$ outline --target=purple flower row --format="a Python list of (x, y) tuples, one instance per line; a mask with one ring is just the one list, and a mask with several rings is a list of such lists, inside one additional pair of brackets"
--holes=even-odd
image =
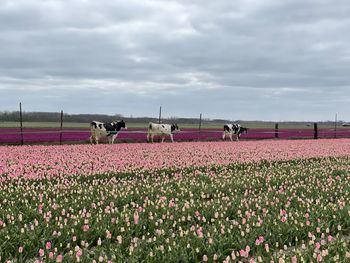
[[(25, 128), (23, 131), (23, 139), (24, 143), (49, 142), (58, 142), (60, 139), (60, 130), (56, 128)], [(222, 131), (215, 129), (202, 129), (199, 133), (198, 129), (181, 129), (181, 132), (174, 134), (174, 140), (179, 141), (210, 140), (220, 140), (222, 136)], [(62, 130), (62, 141), (69, 142), (88, 141), (90, 136), (90, 131), (87, 129), (71, 129)], [(117, 141), (134, 141), (141, 142), (146, 141), (146, 136), (147, 130), (143, 129), (129, 129), (121, 132), (118, 136)], [(278, 136), (283, 139), (292, 138), (313, 138), (314, 134), (313, 129), (287, 129), (283, 130), (279, 130)], [(20, 129), (16, 128), (0, 128), (0, 143), (19, 143), (21, 139)], [(275, 138), (275, 133), (274, 129), (249, 129), (248, 134), (242, 134), (242, 139), (270, 139)], [(318, 134), (319, 138), (334, 137), (335, 133), (333, 130), (325, 129), (319, 129)], [(338, 130), (336, 133), (337, 137), (350, 137), (350, 130)]]

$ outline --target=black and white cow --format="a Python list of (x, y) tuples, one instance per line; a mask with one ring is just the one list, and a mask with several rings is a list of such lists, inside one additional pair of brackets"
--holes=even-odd
[(104, 123), (97, 121), (92, 121), (90, 125), (91, 130), (91, 134), (90, 139), (91, 144), (95, 141), (97, 145), (102, 137), (107, 137), (109, 143), (113, 144), (117, 136), (119, 131), (123, 128), (127, 129), (125, 122), (122, 120), (120, 121), (116, 121), (109, 123)]
[(230, 140), (233, 141), (233, 135), (235, 135), (235, 140), (238, 141), (240, 137), (243, 132), (247, 133), (248, 132), (248, 128), (243, 127), (239, 124), (235, 124), (235, 123), (233, 124), (225, 124), (224, 127), (224, 131), (222, 137), (222, 138), (224, 141), (226, 137), (229, 136)]
[(155, 135), (158, 135), (162, 137), (162, 142), (164, 142), (165, 136), (169, 135), (172, 142), (174, 142), (173, 137), (173, 132), (178, 131), (180, 130), (177, 124), (159, 124), (150, 122), (148, 126), (147, 140), (148, 142), (151, 138), (151, 142), (153, 143), (153, 139)]

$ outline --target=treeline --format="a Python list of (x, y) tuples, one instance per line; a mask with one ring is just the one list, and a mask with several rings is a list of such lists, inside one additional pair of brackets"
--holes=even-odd
[[(104, 122), (108, 122), (122, 119), (127, 122), (141, 123), (154, 122), (158, 122), (158, 118), (144, 117), (126, 117), (120, 114), (111, 115), (103, 114), (70, 114), (64, 113), (63, 116), (63, 122), (85, 123), (89, 123), (93, 120), (96, 120)], [(61, 114), (60, 112), (22, 112), (22, 117), (23, 121), (28, 122), (60, 122)], [(20, 122), (20, 115), (19, 111), (0, 111), (0, 121), (13, 122)], [(198, 118), (182, 118), (172, 117), (163, 119), (168, 121), (186, 124), (198, 124), (199, 120)], [(201, 123), (226, 123), (228, 120), (214, 120), (204, 119)]]
[[(64, 113), (63, 118), (65, 122), (79, 122), (83, 123), (86, 122), (90, 122), (93, 120), (100, 120), (105, 122), (122, 118), (122, 115), (116, 115), (94, 114), (70, 114)], [(22, 117), (23, 121), (30, 122), (60, 122), (61, 116), (61, 112), (22, 112)], [(20, 115), (19, 111), (2, 111), (0, 114), (0, 121), (9, 121), (9, 122), (13, 121), (17, 122), (20, 121)]]
[[(93, 120), (96, 120), (104, 122), (108, 122), (122, 119), (127, 122), (141, 123), (154, 122), (158, 122), (158, 118), (144, 117), (126, 117), (120, 114), (111, 115), (103, 114), (70, 114), (64, 113), (63, 118), (63, 122), (85, 123), (89, 123)], [(60, 112), (22, 112), (23, 121), (28, 122), (60, 122), (61, 114)], [(0, 111), (0, 121), (7, 122), (20, 122), (20, 115), (19, 111)], [(172, 117), (170, 118), (163, 118), (162, 121), (165, 122), (167, 121), (185, 124), (199, 124), (199, 118), (184, 118)], [(233, 122), (228, 120), (222, 119), (208, 119), (206, 118), (202, 120), (202, 124), (223, 124)], [(258, 120), (254, 121), (236, 120), (236, 122), (246, 125), (253, 124), (265, 124), (273, 126), (275, 122), (267, 121), (262, 121)], [(304, 123), (311, 125), (312, 122), (285, 121), (280, 123), (288, 124), (290, 125)], [(323, 122), (318, 122), (319, 124), (323, 124), (330, 125), (335, 123), (332, 121), (325, 121)], [(343, 121), (339, 120), (337, 121), (340, 123)]]

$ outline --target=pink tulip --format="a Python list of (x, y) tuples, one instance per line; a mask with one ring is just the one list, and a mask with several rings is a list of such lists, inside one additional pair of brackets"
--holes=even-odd
[(46, 242), (46, 250), (52, 249), (51, 248), (51, 242), (47, 241), (49, 242)]
[(248, 257), (248, 255), (245, 250), (241, 249), (239, 252), (241, 257)]
[(62, 255), (58, 255), (56, 259), (56, 261), (57, 263), (61, 263), (63, 260), (63, 256)]
[(78, 258), (82, 256), (82, 254), (83, 254), (81, 249), (78, 249), (76, 252), (76, 257)]
[(134, 215), (134, 224), (138, 224), (139, 222), (139, 216), (138, 212), (135, 212)]
[(321, 245), (318, 241), (315, 245), (316, 250), (317, 249), (320, 249)]
[(197, 228), (196, 234), (197, 232), (197, 236), (200, 238), (204, 238), (202, 237), (204, 236), (202, 231), (202, 227), (201, 226), (198, 230)]

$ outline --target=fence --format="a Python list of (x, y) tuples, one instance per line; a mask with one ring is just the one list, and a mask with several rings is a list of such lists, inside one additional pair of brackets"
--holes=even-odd
[[(85, 143), (89, 141), (90, 133), (89, 129), (81, 129), (77, 128), (65, 129), (61, 127), (55, 128), (4, 128), (0, 129), (0, 144), (22, 144), (49, 143), (57, 144), (77, 142), (78, 143)], [(271, 129), (249, 129), (247, 133), (241, 135), (241, 140), (281, 139), (303, 139), (336, 138), (341, 138), (350, 137), (350, 129), (339, 129), (335, 131), (334, 129), (318, 129), (318, 125), (316, 123), (313, 129), (279, 129), (276, 123), (275, 128), (271, 127)], [(174, 133), (174, 140), (179, 141), (198, 141), (221, 140), (222, 138), (223, 130), (204, 128), (195, 128), (181, 129), (181, 131)], [(147, 130), (134, 128), (120, 131), (117, 138), (117, 142), (146, 142), (146, 136)]]

